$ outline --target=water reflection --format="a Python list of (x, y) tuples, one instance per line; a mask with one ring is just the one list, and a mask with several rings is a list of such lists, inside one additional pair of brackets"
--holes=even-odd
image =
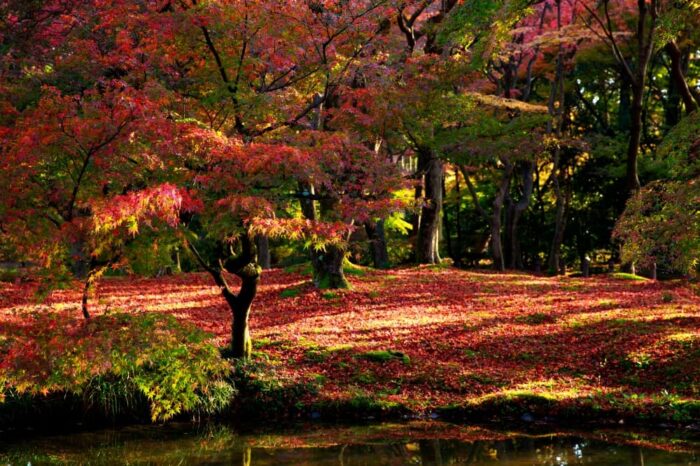
[(379, 425), (359, 427), (316, 426), (276, 433), (263, 432), (246, 433), (224, 426), (197, 428), (189, 426), (172, 426), (156, 428), (139, 428), (55, 436), (0, 440), (0, 464), (22, 465), (61, 464), (102, 465), (112, 464), (183, 465), (229, 465), (252, 466), (279, 465), (322, 465), (345, 466), (376, 465), (411, 465), (434, 466), (461, 465), (561, 466), (576, 465), (626, 465), (637, 466), (668, 465), (700, 465), (700, 448), (692, 442), (629, 435), (623, 432), (610, 433), (530, 435), (510, 434), (478, 428), (460, 427), (434, 423), (419, 425)]

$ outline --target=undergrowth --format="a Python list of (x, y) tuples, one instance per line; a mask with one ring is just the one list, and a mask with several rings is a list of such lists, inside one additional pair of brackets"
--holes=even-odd
[(174, 317), (143, 313), (135, 314), (116, 313), (83, 320), (76, 320), (54, 314), (38, 314), (26, 319), (21, 331), (5, 340), (0, 348), (0, 411), (7, 411), (27, 403), (36, 406), (62, 400), (88, 412), (98, 412), (111, 419), (126, 415), (138, 415), (145, 407), (152, 421), (168, 420), (181, 413), (210, 414), (221, 411), (229, 404), (235, 393), (230, 377), (230, 363), (222, 358), (218, 349), (209, 342), (209, 336), (191, 324), (180, 324)]

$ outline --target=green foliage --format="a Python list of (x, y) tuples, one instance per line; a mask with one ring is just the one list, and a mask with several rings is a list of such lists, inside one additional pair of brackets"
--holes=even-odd
[(668, 274), (690, 274), (697, 271), (700, 259), (700, 184), (697, 180), (685, 181), (652, 183), (630, 200), (623, 215), (617, 224), (615, 234), (623, 241), (622, 258), (627, 261), (637, 263), (643, 267), (652, 267), (655, 263), (660, 272)]
[(346, 275), (350, 275), (360, 277), (364, 277), (367, 273), (367, 269), (361, 266), (354, 264), (346, 259), (343, 264), (343, 273)]
[(402, 212), (395, 212), (386, 219), (384, 224), (386, 231), (394, 231), (402, 234), (407, 235), (411, 232), (412, 228), (412, 224), (404, 219), (405, 214)]
[(290, 298), (297, 297), (301, 293), (301, 289), (298, 287), (294, 287), (290, 288), (283, 289), (280, 295), (281, 298)]
[(191, 325), (182, 325), (174, 317), (151, 314), (111, 314), (79, 322), (54, 315), (36, 315), (24, 334), (11, 337), (2, 347), (4, 362), (0, 368), (0, 386), (5, 394), (11, 392), (39, 397), (55, 393), (63, 393), (82, 396), (87, 406), (99, 406), (108, 416), (127, 411), (142, 397), (147, 400), (153, 422), (165, 420), (184, 412), (212, 413), (223, 409), (231, 400), (236, 390), (227, 381), (230, 370), (229, 363), (222, 359), (217, 348), (208, 342), (208, 335)]
[(691, 180), (700, 176), (700, 112), (694, 112), (683, 120), (670, 131), (658, 148), (656, 154), (657, 158), (665, 165), (669, 178), (679, 180)]
[(152, 234), (147, 233), (135, 237), (125, 248), (125, 255), (127, 258), (129, 267), (133, 273), (143, 276), (154, 276), (163, 269), (175, 267), (173, 259), (175, 253), (178, 248), (180, 242), (176, 238), (163, 235), (165, 237), (159, 238)]
[(454, 44), (462, 46), (472, 45), (474, 57), (472, 66), (477, 67), (483, 66), (490, 57), (497, 52), (501, 45), (510, 37), (511, 29), (516, 22), (531, 12), (531, 2), (523, 0), (468, 0), (458, 4), (444, 23), (438, 35), (438, 41), (442, 44)]
[(661, 167), (657, 170), (668, 179), (650, 183), (639, 193), (628, 201), (626, 209), (615, 228), (615, 236), (623, 241), (622, 255), (624, 260), (638, 263), (643, 267), (651, 267), (655, 262), (660, 274), (696, 274), (700, 261), (700, 138), (698, 134), (700, 127), (700, 112), (695, 112), (683, 120), (671, 130), (657, 149), (656, 156)]
[[(322, 297), (327, 300), (331, 300), (335, 299), (339, 297), (337, 293), (332, 291), (327, 291), (322, 293)], [(327, 288), (328, 287), (321, 286), (320, 289)]]

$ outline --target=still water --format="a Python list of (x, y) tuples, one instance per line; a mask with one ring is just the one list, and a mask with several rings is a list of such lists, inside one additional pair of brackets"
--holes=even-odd
[(344, 466), (377, 465), (505, 465), (520, 466), (543, 465), (554, 466), (577, 465), (700, 465), (700, 440), (674, 437), (673, 433), (640, 434), (616, 430), (575, 433), (522, 434), (474, 427), (457, 426), (436, 422), (417, 422), (406, 424), (382, 424), (350, 427), (314, 425), (297, 426), (276, 432), (265, 430), (252, 431), (218, 425), (214, 426), (173, 425), (157, 427), (141, 427), (64, 435), (10, 436), (0, 433), (0, 464), (19, 465), (67, 464), (86, 465), (222, 465), (258, 466), (269, 465), (325, 465)]

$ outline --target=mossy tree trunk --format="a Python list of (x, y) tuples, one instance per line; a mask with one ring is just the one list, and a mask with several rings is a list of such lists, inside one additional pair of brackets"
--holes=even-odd
[(535, 162), (526, 162), (522, 169), (522, 190), (520, 199), (510, 205), (509, 212), (509, 219), (508, 234), (510, 247), (509, 256), (509, 267), (512, 269), (523, 269), (524, 267), (520, 247), (518, 227), (521, 216), (527, 209), (529, 205), (533, 190), (534, 181), (533, 177), (535, 166)]
[(313, 269), (313, 277), (314, 285), (319, 289), (345, 289), (350, 286), (344, 274), (343, 267), (346, 255), (346, 251), (344, 247), (336, 245), (328, 245), (324, 250), (312, 251), (311, 257)]
[[(348, 288), (349, 284), (343, 272), (343, 265), (346, 255), (345, 245), (340, 244), (329, 244), (320, 250), (312, 247), (310, 251), (310, 257), (313, 269), (313, 281), (315, 286), (320, 289), (341, 289)], [(309, 185), (300, 185), (300, 201), (302, 213), (306, 219), (314, 221), (322, 217), (332, 217), (337, 211), (337, 200), (329, 195), (317, 195), (313, 186)], [(315, 200), (319, 201), (317, 210)]]

